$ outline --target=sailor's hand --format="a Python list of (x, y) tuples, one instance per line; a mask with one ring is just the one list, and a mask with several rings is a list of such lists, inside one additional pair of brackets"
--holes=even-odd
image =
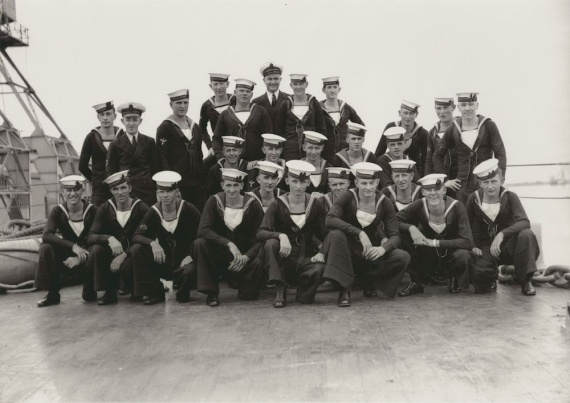
[(480, 257), (482, 256), (482, 252), (481, 249), (477, 248), (473, 248), (472, 251), (476, 256)]
[(122, 264), (126, 258), (127, 257), (126, 253), (121, 253), (112, 260), (110, 267), (111, 272), (115, 273), (118, 272)]
[(77, 255), (81, 263), (86, 261), (88, 257), (88, 251), (87, 251), (76, 244), (74, 244), (72, 248), (72, 252)]
[(367, 259), (370, 260), (374, 260), (378, 259), (383, 256), (386, 252), (386, 251), (382, 246), (378, 246), (376, 247), (371, 247), (369, 251)]
[(164, 250), (158, 241), (152, 241), (150, 245), (153, 253), (154, 261), (159, 264), (163, 264), (166, 260), (166, 256), (164, 252)]
[(490, 250), (491, 253), (493, 257), (498, 258), (500, 257), (501, 251), (500, 246), (504, 238), (504, 234), (500, 231), (496, 236), (491, 245)]
[(317, 199), (319, 199), (324, 196), (324, 194), (320, 192), (312, 192), (311, 194)]
[(110, 236), (108, 239), (108, 243), (110, 248), (111, 248), (112, 254), (113, 256), (117, 256), (123, 253), (123, 249), (122, 245), (114, 236)]
[(236, 245), (232, 242), (229, 242), (227, 245), (234, 258), (234, 261), (241, 258), (242, 255), (240, 251)]
[(213, 148), (210, 148), (208, 151), (208, 156), (213, 156), (215, 154)]
[(412, 225), (409, 229), (410, 235), (414, 244), (417, 246), (426, 246), (428, 243), (428, 241), (418, 228)]
[(450, 179), (452, 180), (447, 180), (444, 184), (444, 185), (446, 188), (450, 188), (455, 191), (459, 191), (461, 188), (461, 180), (457, 179)]
[(280, 234), (279, 237), (280, 245), (280, 249), (279, 253), (280, 257), (285, 258), (289, 256), (291, 252), (292, 248), (291, 244), (286, 234)]
[(325, 263), (324, 253), (319, 252), (311, 258), (311, 262), (314, 263)]
[(229, 269), (230, 271), (239, 272), (242, 270), (249, 260), (249, 256), (243, 255), (238, 259), (231, 263)]
[(363, 249), (363, 250), (362, 254), (364, 258), (368, 259), (368, 256), (370, 248), (372, 248), (372, 244), (367, 234), (363, 231), (362, 230), (359, 234), (359, 240), (362, 245)]
[(182, 267), (189, 264), (193, 262), (193, 260), (191, 256), (186, 256), (182, 261), (180, 264), (180, 267)]
[(67, 258), (64, 262), (64, 265), (71, 269), (79, 265), (81, 262), (80, 258), (76, 256), (72, 257)]

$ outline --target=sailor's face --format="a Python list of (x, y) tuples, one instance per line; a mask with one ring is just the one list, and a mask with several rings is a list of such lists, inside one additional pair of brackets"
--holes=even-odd
[(238, 161), (240, 154), (241, 156), (242, 149), (237, 147), (232, 147), (224, 146), (222, 150), (222, 153), (229, 163), (234, 164)]
[(322, 145), (317, 145), (308, 143), (304, 143), (306, 144), (303, 144), (303, 149), (306, 153), (307, 158), (311, 161), (318, 161), (320, 158), (323, 147)]
[(263, 80), (267, 88), (267, 92), (274, 93), (279, 90), (280, 84), (282, 79), (281, 75), (277, 74), (269, 74), (263, 78)]
[(182, 117), (186, 116), (187, 113), (189, 108), (189, 99), (181, 99), (183, 100), (179, 100), (171, 102), (170, 101), (170, 105), (173, 111), (174, 115), (178, 117)]
[(453, 119), (453, 113), (455, 109), (455, 104), (448, 106), (436, 105), (435, 107), (435, 111), (441, 123), (448, 123), (452, 121)]
[(459, 112), (460, 112), (463, 118), (474, 118), (476, 115), (478, 108), (478, 102), (459, 102), (458, 105)]
[(347, 190), (351, 182), (347, 179), (335, 178), (329, 178), (328, 183), (329, 181), (329, 186), (334, 195), (337, 196)]
[(68, 205), (74, 205), (78, 204), (81, 200), (84, 192), (84, 190), (82, 186), (78, 186), (80, 187), (66, 187), (62, 188), (62, 194), (64, 198), (64, 199)]
[(270, 162), (277, 163), (284, 148), (278, 147), (264, 146), (263, 145), (262, 150), (266, 157), (266, 160)]
[(417, 112), (415, 112), (408, 110), (404, 108), (401, 108), (398, 112), (402, 122), (402, 124), (406, 129), (410, 129), (413, 127), (415, 120), (417, 117)]
[(134, 135), (138, 133), (138, 129), (141, 123), (142, 123), (142, 119), (140, 115), (134, 114), (128, 114), (123, 116), (121, 120), (123, 124), (125, 127), (126, 132), (130, 135)]
[(443, 202), (443, 198), (445, 194), (445, 188), (443, 185), (438, 188), (422, 188), (422, 193), (426, 199), (428, 203), (428, 205), (434, 207), (438, 206)]
[(359, 191), (359, 196), (369, 197), (373, 196), (375, 193), (379, 183), (379, 179), (371, 179), (355, 178), (355, 184)]
[(157, 191), (157, 199), (163, 204), (168, 206), (169, 205), (176, 202), (176, 198), (177, 192), (176, 190), (166, 190), (160, 189), (158, 190)]
[(209, 85), (212, 90), (216, 96), (222, 96), (226, 94), (227, 93), (228, 85), (229, 85), (228, 81), (222, 82), (216, 81), (212, 81)]
[(125, 182), (111, 188), (110, 190), (114, 198), (117, 202), (119, 204), (125, 203), (130, 197), (131, 186), (129, 183)]
[(253, 95), (253, 91), (249, 89), (245, 88), (237, 88), (235, 91), (235, 95), (238, 101), (243, 104), (249, 104), (251, 100)]
[(337, 99), (339, 93), (341, 89), (337, 84), (332, 84), (334, 85), (328, 85), (323, 88), (323, 92), (326, 96), (327, 99)]
[(357, 135), (348, 134), (347, 137), (347, 143), (349, 147), (349, 149), (354, 151), (358, 151), (362, 150), (362, 145), (364, 141), (364, 137), (356, 136)]
[(243, 188), (243, 182), (237, 182), (230, 180), (225, 180), (221, 183), (223, 191), (226, 195), (227, 198), (232, 199), (233, 199), (239, 196)]
[(272, 192), (275, 188), (279, 182), (279, 177), (276, 177), (264, 174), (261, 174), (257, 176), (257, 181), (259, 184), (261, 189), (268, 192)]
[(391, 141), (387, 143), (387, 146), (390, 152), (395, 158), (396, 159), (402, 159), (404, 150), (405, 148), (405, 142), (403, 141)]
[(97, 116), (102, 128), (108, 128), (112, 127), (116, 118), (116, 114), (114, 110), (108, 110), (101, 113), (98, 113)]
[(490, 196), (494, 196), (498, 195), (500, 191), (500, 187), (501, 187), (504, 181), (501, 173), (497, 173), (494, 177), (484, 180), (480, 181), (480, 186), (483, 190), (485, 194)]
[(309, 185), (310, 181), (309, 179), (303, 180), (289, 176), (286, 177), (286, 182), (289, 187), (291, 193), (298, 196), (304, 193)]
[(306, 90), (308, 86), (308, 82), (307, 81), (293, 80), (290, 85), (295, 95), (304, 95)]
[(397, 186), (399, 190), (405, 190), (409, 188), (411, 184), (411, 180), (413, 175), (410, 173), (405, 173), (397, 172), (392, 174), (392, 178), (394, 182)]

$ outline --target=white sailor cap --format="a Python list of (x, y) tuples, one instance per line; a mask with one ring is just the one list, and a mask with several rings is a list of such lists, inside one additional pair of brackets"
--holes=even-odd
[(328, 138), (320, 133), (312, 131), (305, 131), (303, 132), (304, 136), (304, 141), (307, 143), (318, 145), (323, 145), (324, 143), (327, 139)]
[(168, 94), (169, 97), (171, 102), (173, 102), (184, 99), (189, 99), (189, 90), (187, 89), (180, 89), (182, 90), (175, 91)]
[(383, 136), (386, 137), (386, 141), (389, 142), (400, 141), (404, 141), (404, 136), (406, 132), (406, 129), (400, 126), (392, 126), (394, 127), (390, 127), (384, 131)]
[(238, 88), (245, 88), (253, 91), (254, 87), (256, 84), (256, 83), (250, 80), (242, 78), (239, 78), (234, 80), (236, 84), (235, 86), (236, 90)]
[(82, 188), (83, 184), (86, 180), (86, 178), (80, 175), (70, 175), (64, 177), (59, 180), (60, 185), (65, 188), (68, 188), (78, 190)]
[(263, 64), (260, 68), (260, 72), (263, 77), (264, 77), (271, 74), (277, 74), (281, 75), (283, 72), (283, 66), (274, 62), (268, 62)]
[(334, 178), (335, 179), (344, 179), (349, 180), (351, 171), (347, 168), (343, 167), (327, 167), (328, 177), (328, 179)]
[(479, 180), (485, 180), (489, 179), (493, 177), (500, 171), (499, 166), (499, 160), (495, 158), (491, 158), (479, 164), (474, 168), (473, 173), (477, 176)]
[(146, 111), (146, 109), (142, 104), (135, 102), (129, 102), (119, 105), (118, 109), (116, 110), (124, 116), (128, 114), (135, 114), (140, 116), (141, 115)]
[(107, 184), (110, 188), (112, 188), (129, 180), (128, 174), (130, 170), (122, 170), (124, 171), (117, 172), (107, 177), (103, 182)]
[(229, 74), (217, 73), (209, 73), (210, 79), (210, 81), (223, 82), (228, 82), (229, 77), (230, 75)]
[(92, 107), (96, 110), (97, 114), (103, 113), (104, 112), (108, 110), (115, 110), (113, 101), (109, 101), (107, 102), (95, 105)]
[(401, 108), (403, 108), (412, 112), (417, 113), (420, 106), (420, 105), (410, 101), (404, 100), (403, 99), (401, 106)]
[(291, 82), (297, 81), (301, 82), (305, 82), (307, 81), (306, 78), (308, 74), (300, 73), (296, 73), (294, 74), (290, 74), (290, 78)]
[(360, 162), (352, 165), (352, 172), (356, 178), (365, 179), (375, 179), (379, 178), (382, 168), (376, 164), (367, 162)]
[(322, 78), (323, 83), (323, 87), (325, 87), (328, 85), (339, 85), (339, 76), (332, 76), (330, 77)]
[(256, 167), (259, 171), (258, 175), (267, 175), (276, 178), (279, 176), (279, 171), (283, 171), (283, 167), (277, 164), (267, 161), (259, 161), (256, 163)]
[(463, 93), (457, 93), (458, 102), (477, 102), (477, 97), (478, 93), (476, 92), (472, 93), (467, 92)]
[(366, 133), (367, 129), (366, 127), (360, 124), (349, 121), (347, 122), (348, 132), (349, 134), (354, 135), (361, 137), (364, 137), (365, 133)]
[(229, 168), (221, 168), (221, 177), (222, 181), (225, 180), (229, 180), (235, 182), (241, 183), (243, 182), (243, 178), (247, 176), (247, 173), (235, 169)]
[(182, 178), (180, 174), (176, 172), (172, 171), (162, 171), (153, 175), (152, 179), (156, 182), (158, 190), (164, 190), (169, 191), (177, 189), (177, 184)]
[(299, 160), (291, 160), (286, 162), (286, 165), (288, 169), (288, 176), (298, 179), (303, 180), (309, 179), (311, 173), (317, 169), (313, 165), (305, 161)]
[(454, 104), (454, 98), (446, 97), (437, 97), (439, 98), (435, 98), (435, 106), (442, 106), (446, 107), (450, 106)]
[(222, 138), (223, 146), (227, 147), (231, 147), (242, 148), (245, 140), (239, 137), (235, 136), (222, 136)]
[(278, 135), (277, 135), (270, 133), (264, 133), (263, 135), (262, 133), (263, 142), (263, 146), (274, 147), (282, 148), (284, 143), (286, 139)]
[(398, 160), (390, 161), (389, 164), (391, 167), (392, 173), (412, 173), (416, 162), (410, 159), (400, 159), (402, 160)]
[(443, 186), (445, 179), (447, 175), (434, 173), (435, 174), (431, 174), (427, 175), (420, 179), (418, 181), (423, 189), (438, 189), (442, 187), (440, 186)]

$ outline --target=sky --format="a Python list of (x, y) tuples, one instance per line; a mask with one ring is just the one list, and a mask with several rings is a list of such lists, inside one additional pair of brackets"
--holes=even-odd
[[(298, 0), (291, 1), (97, 0), (16, 0), (17, 21), (29, 29), (29, 48), (9, 48), (9, 53), (79, 153), (86, 134), (98, 123), (92, 105), (111, 100), (117, 105), (126, 101), (140, 102), (148, 108), (139, 131), (154, 137), (158, 124), (171, 113), (167, 93), (183, 88), (191, 89), (189, 117), (197, 121), (201, 105), (211, 94), (208, 72), (231, 73), (230, 79), (241, 77), (256, 81), (255, 97), (265, 91), (259, 69), (263, 62), (274, 60), (284, 65), (282, 90), (289, 91), (289, 73), (308, 73), (308, 92), (323, 100), (321, 77), (339, 75), (342, 90), (339, 97), (354, 107), (369, 128), (365, 146), (374, 150), (385, 124), (398, 118), (397, 112), (402, 98), (421, 104), (417, 121), (429, 130), (437, 120), (433, 105), (433, 97), (453, 96), (458, 92), (479, 92), (479, 112), (497, 123), (506, 146), (509, 164), (570, 161), (570, 144), (567, 131), (570, 126), (570, 2), (563, 0), (397, 0), (392, 1)], [(32, 128), (10, 95), (3, 94), (0, 105), (24, 136), (31, 134)], [(42, 119), (47, 135), (59, 135), (46, 119)]]

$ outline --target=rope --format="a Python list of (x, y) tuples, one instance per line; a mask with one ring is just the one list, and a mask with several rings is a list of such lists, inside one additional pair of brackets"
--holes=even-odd
[(0, 242), (5, 240), (22, 239), (26, 239), (30, 238), (35, 237), (42, 234), (47, 220), (44, 219), (31, 222), (27, 220), (18, 219), (14, 219), (7, 222), (4, 229), (0, 229)]
[(22, 293), (33, 292), (37, 290), (33, 285), (34, 284), (34, 280), (29, 280), (17, 285), (12, 285), (4, 284), (0, 283), (0, 289), (4, 289), (10, 293)]

